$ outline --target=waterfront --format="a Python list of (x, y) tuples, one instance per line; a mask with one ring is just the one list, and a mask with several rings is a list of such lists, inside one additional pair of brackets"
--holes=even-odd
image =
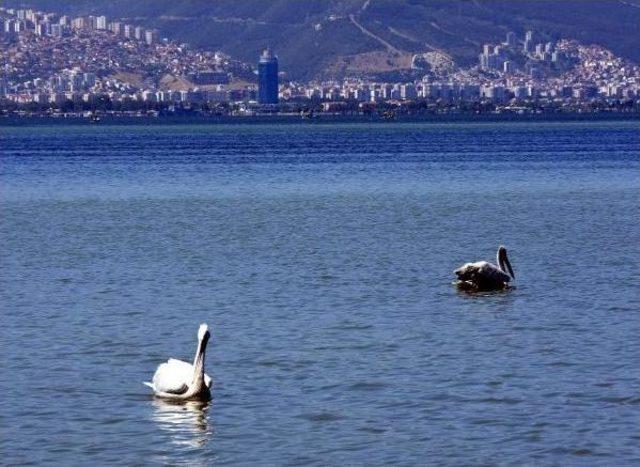
[[(2, 459), (8, 463), (44, 462), (62, 464), (203, 463), (444, 464), (530, 463), (539, 464), (631, 464), (640, 462), (637, 423), (640, 412), (640, 326), (637, 269), (640, 256), (638, 122), (542, 123), (202, 126), (75, 126), (2, 128), (0, 201), (2, 366)], [(197, 325), (204, 320), (213, 328), (206, 368), (214, 380), (213, 401), (206, 411), (154, 402), (142, 383), (167, 356), (191, 359)], [(480, 296), (463, 295), (451, 287), (453, 269), (466, 260), (491, 259), (499, 242), (509, 247), (518, 285), (509, 293)]]
[[(220, 50), (199, 50), (167, 38), (159, 39), (159, 31), (125, 23), (121, 19), (95, 15), (71, 17), (60, 12), (0, 7), (0, 61), (6, 62), (7, 73), (0, 77), (0, 116), (20, 117), (25, 115), (61, 117), (84, 113), (125, 117), (162, 114), (178, 117), (188, 114), (234, 117), (284, 113), (309, 116), (318, 114), (403, 116), (504, 113), (512, 114), (639, 113), (640, 70), (635, 62), (597, 44), (588, 45), (570, 38), (532, 29), (519, 36), (515, 31), (506, 32), (505, 41), (484, 43), (478, 65), (457, 63), (444, 49), (399, 51), (386, 60), (385, 71), (360, 66), (317, 76), (310, 80), (286, 79), (280, 82), (278, 57), (270, 47), (263, 49), (256, 70), (253, 65), (233, 58)], [(348, 21), (368, 37), (377, 36), (351, 14)], [(325, 61), (317, 55), (297, 65), (303, 69)], [(291, 78), (303, 71), (286, 67), (283, 77)], [(632, 10), (622, 16), (635, 26), (632, 18), (637, 12)], [(256, 88), (254, 69), (258, 76)]]
[(410, 123), (414, 124), (427, 123), (432, 124), (465, 123), (473, 124), (482, 123), (497, 123), (501, 122), (518, 123), (585, 122), (640, 121), (640, 112), (560, 112), (520, 113), (510, 112), (496, 113), (492, 112), (476, 114), (470, 113), (440, 113), (408, 115), (382, 114), (346, 114), (318, 113), (311, 116), (297, 113), (289, 113), (245, 115), (218, 115), (193, 112), (181, 115), (165, 114), (138, 114), (134, 113), (122, 114), (79, 113), (44, 115), (38, 113), (0, 117), (0, 126), (42, 126), (65, 125), (176, 125), (263, 124), (281, 125), (286, 124), (302, 125), (317, 124), (403, 124)]

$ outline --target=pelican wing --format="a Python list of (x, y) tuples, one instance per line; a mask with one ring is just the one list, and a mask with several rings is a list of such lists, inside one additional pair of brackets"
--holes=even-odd
[(477, 273), (482, 276), (486, 280), (497, 282), (508, 283), (511, 279), (511, 277), (496, 266), (488, 262), (484, 262), (480, 267)]
[(468, 286), (472, 289), (483, 290), (487, 290), (503, 288), (505, 284), (511, 280), (510, 276), (504, 272), (498, 267), (486, 261), (480, 261), (473, 263), (467, 263), (454, 271), (464, 289)]
[(153, 377), (153, 387), (155, 392), (159, 392), (173, 394), (180, 394), (186, 391), (190, 382), (192, 381), (193, 374), (187, 374), (182, 366), (175, 364), (170, 361), (159, 365)]
[[(167, 363), (170, 364), (175, 371), (181, 371), (185, 376), (188, 375), (187, 377), (189, 382), (192, 380), (193, 376), (194, 369), (192, 364), (187, 362), (182, 361), (177, 359), (170, 358)], [(205, 374), (204, 379), (205, 384), (209, 389), (211, 386), (212, 380), (209, 375)]]

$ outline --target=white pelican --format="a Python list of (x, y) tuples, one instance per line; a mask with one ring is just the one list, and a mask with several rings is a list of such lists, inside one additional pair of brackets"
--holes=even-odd
[(467, 263), (454, 271), (458, 279), (456, 285), (464, 290), (479, 291), (500, 290), (508, 287), (508, 283), (515, 277), (512, 267), (507, 256), (507, 252), (505, 246), (499, 246), (497, 253), (497, 265), (484, 261), (472, 263)]
[(177, 401), (198, 400), (207, 401), (211, 398), (210, 389), (212, 380), (204, 371), (205, 351), (210, 335), (206, 324), (201, 324), (198, 331), (198, 344), (193, 365), (183, 361), (171, 358), (165, 363), (159, 365), (153, 377), (153, 383), (145, 382), (143, 383), (152, 388), (156, 397)]

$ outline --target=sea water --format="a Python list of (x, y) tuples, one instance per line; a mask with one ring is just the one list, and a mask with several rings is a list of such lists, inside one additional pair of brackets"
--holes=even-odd
[[(63, 465), (159, 463), (168, 464), (586, 464), (615, 465), (640, 463), (640, 143), (638, 122), (539, 123), (72, 126), (0, 128), (0, 454), (2, 464), (45, 463)], [(208, 322), (212, 332), (205, 367), (214, 380), (211, 404), (170, 405), (154, 399), (142, 382), (150, 380), (157, 365), (170, 357), (192, 360), (199, 323)], [(500, 243), (506, 246), (516, 274), (515, 287), (504, 293), (468, 295), (453, 288), (453, 270), (466, 261), (492, 260)]]

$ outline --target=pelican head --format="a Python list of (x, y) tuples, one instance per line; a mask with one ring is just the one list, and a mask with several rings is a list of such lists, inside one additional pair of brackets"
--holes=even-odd
[(198, 332), (198, 340), (203, 343), (206, 344), (210, 337), (210, 333), (207, 325), (203, 323), (203, 324), (200, 325)]
[(471, 263), (466, 263), (454, 271), (459, 280), (463, 281), (470, 280), (473, 278), (475, 271), (474, 265)]
[(498, 249), (497, 254), (497, 264), (500, 269), (504, 272), (508, 272), (509, 275), (515, 280), (515, 275), (507, 255), (507, 251), (505, 247), (501, 245)]

